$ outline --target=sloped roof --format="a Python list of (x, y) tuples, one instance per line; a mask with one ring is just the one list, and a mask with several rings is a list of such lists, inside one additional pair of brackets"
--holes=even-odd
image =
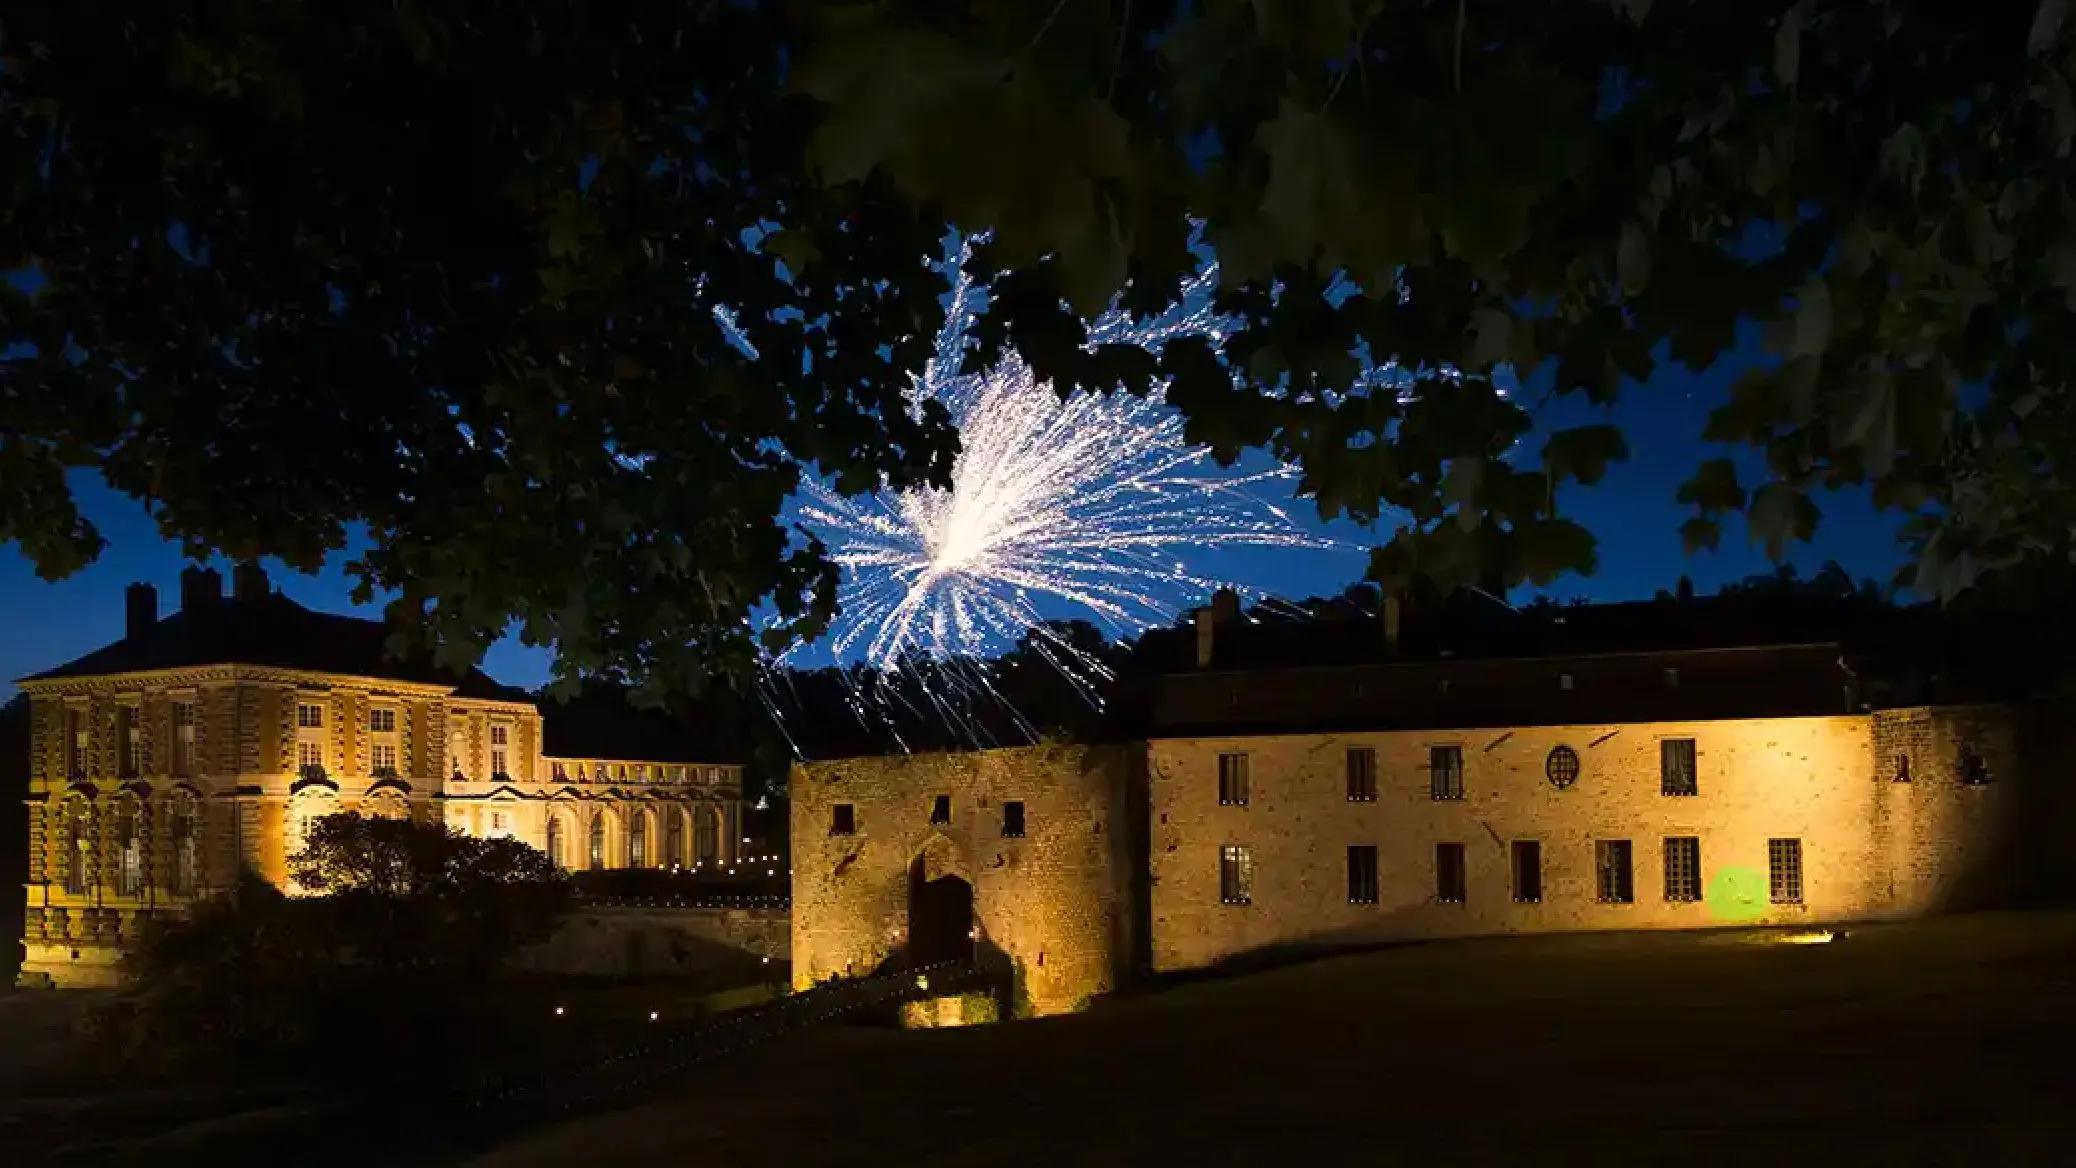
[(501, 685), (475, 667), (459, 674), (441, 669), (423, 657), (399, 659), (387, 652), (388, 629), (384, 622), (319, 612), (305, 607), (275, 592), (258, 598), (223, 597), (199, 609), (183, 610), (161, 619), (139, 636), (124, 638), (50, 670), (22, 679), (26, 682), (213, 665), (254, 665), (454, 687), (458, 695), (488, 700), (532, 702), (527, 692)]
[(635, 705), (626, 689), (595, 683), (568, 701), (546, 696), (537, 701), (544, 717), (544, 755), (557, 758), (621, 759), (671, 763), (741, 763), (749, 754), (744, 712), (717, 708), (702, 710), (698, 718)]

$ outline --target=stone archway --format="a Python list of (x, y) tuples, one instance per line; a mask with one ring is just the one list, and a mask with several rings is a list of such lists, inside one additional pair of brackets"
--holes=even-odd
[(918, 856), (909, 869), (908, 893), (907, 955), (911, 964), (924, 965), (971, 959), (974, 950), (973, 935), (975, 916), (974, 892), (971, 884), (957, 873), (933, 874), (925, 856)]

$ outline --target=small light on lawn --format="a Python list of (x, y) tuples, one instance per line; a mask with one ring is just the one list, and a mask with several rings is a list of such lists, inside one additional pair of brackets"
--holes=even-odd
[(926, 975), (918, 975), (916, 982), (918, 988), (926, 990), (929, 988), (929, 981)]
[(764, 964), (770, 964), (770, 958), (768, 955), (761, 958), (761, 962)]
[(657, 1011), (651, 1011), (648, 1018), (653, 1021), (658, 1019), (659, 1015)]
[(556, 1016), (563, 1016), (565, 1013), (565, 1008), (561, 1006), (556, 1006), (554, 1012)]

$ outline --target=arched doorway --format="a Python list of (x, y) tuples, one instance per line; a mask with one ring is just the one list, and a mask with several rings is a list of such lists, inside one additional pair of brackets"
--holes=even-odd
[(970, 959), (973, 953), (974, 896), (972, 886), (960, 876), (946, 874), (933, 879), (927, 878), (924, 861), (920, 856), (911, 867), (909, 878), (907, 952), (912, 964), (923, 965)]

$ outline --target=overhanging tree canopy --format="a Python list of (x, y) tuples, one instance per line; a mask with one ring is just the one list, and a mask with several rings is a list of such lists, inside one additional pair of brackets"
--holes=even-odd
[[(1763, 450), (1766, 482), (1710, 459), (1684, 488), (1690, 546), (1711, 546), (1735, 511), (1773, 547), (1814, 532), (1816, 489), (1872, 482), (1879, 500), (1926, 513), (1912, 531), (1920, 584), (1948, 592), (1981, 571), (2068, 552), (2071, 348), (2058, 319), (2076, 305), (2076, 219), (2069, 189), (2076, 23), (2059, 0), (1777, 0), (1731, 5), (1695, 0), (990, 0), (974, 5), (603, 2), (206, 4), (163, 13), (80, 0), (16, 6), (0, 29), (0, 267), (40, 272), (39, 291), (1, 293), (0, 531), (53, 576), (78, 567), (100, 544), (72, 506), (67, 470), (101, 469), (192, 547), (312, 565), (364, 523), (373, 545), (354, 570), (465, 657), (519, 619), (529, 640), (557, 644), (566, 675), (606, 671), (676, 689), (753, 657), (749, 609), (769, 597), (811, 634), (832, 605), (830, 565), (775, 518), (803, 467), (857, 488), (942, 475), (954, 445), (940, 417), (909, 418), (899, 396), (935, 324), (937, 282), (920, 264), (948, 222), (995, 232), (974, 262), (997, 282), (983, 332), (1064, 385), (1138, 385), (1158, 370), (1197, 436), (1225, 455), (1259, 445), (1296, 464), (1328, 513), (1403, 509), (1415, 522), (1375, 556), (1378, 577), (1545, 579), (1593, 565), (1592, 536), (1555, 511), (1558, 486), (1596, 480), (1628, 447), (1615, 424), (1557, 432), (1534, 467), (1499, 461), (1537, 409), (1475, 380), (1429, 382), (1415, 400), (1352, 392), (1356, 344), (1410, 366), (1547, 370), (1549, 390), (1610, 404), (1664, 359), (1705, 366), (1725, 350), (1741, 317), (1762, 321), (1779, 362), (1742, 378), (1705, 436)], [(1187, 216), (1204, 220), (1225, 272), (1222, 305), (1248, 322), (1220, 362), (1201, 344), (1083, 352), (1079, 319), (1126, 283), (1132, 308), (1164, 306), (1187, 271)], [(729, 304), (762, 360), (745, 359), (711, 312)], [(1780, 245), (1748, 247), (1756, 223)]]

